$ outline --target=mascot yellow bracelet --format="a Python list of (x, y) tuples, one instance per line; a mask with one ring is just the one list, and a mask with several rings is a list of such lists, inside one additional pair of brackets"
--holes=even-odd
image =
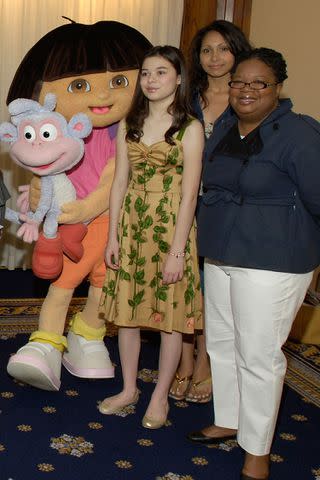
[[(85, 251), (77, 264), (64, 255), (62, 272), (52, 283), (41, 308), (38, 330), (32, 333), (28, 343), (10, 358), (7, 368), (8, 373), (15, 378), (40, 389), (57, 391), (60, 387), (61, 362), (72, 375), (84, 378), (113, 378), (114, 369), (103, 339), (106, 331), (104, 321), (99, 316), (98, 309), (105, 273), (104, 253), (108, 234), (108, 200), (114, 168), (115, 144), (117, 124), (126, 114), (131, 102), (141, 60), (151, 44), (140, 32), (122, 23), (110, 21), (102, 21), (92, 25), (73, 23), (56, 28), (39, 40), (24, 57), (15, 75), (8, 94), (7, 103), (19, 98), (28, 98), (43, 102), (47, 93), (55, 94), (57, 101), (56, 110), (69, 121), (75, 113), (86, 113), (91, 120), (93, 127), (91, 135), (85, 139), (85, 151), (83, 159), (66, 173), (76, 189), (77, 199), (62, 206), (58, 222), (64, 224), (86, 223), (89, 229), (82, 242)], [(67, 338), (63, 335), (68, 308), (75, 288), (88, 276), (90, 283), (87, 301), (83, 311), (75, 315), (71, 322)]]

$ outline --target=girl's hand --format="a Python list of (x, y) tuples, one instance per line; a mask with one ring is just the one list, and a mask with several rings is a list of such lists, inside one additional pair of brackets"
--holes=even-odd
[(163, 265), (162, 272), (162, 284), (172, 284), (177, 282), (181, 280), (183, 276), (184, 268), (184, 257), (180, 257), (176, 258), (176, 256), (168, 255), (166, 260)]
[(109, 239), (108, 242), (105, 254), (105, 259), (107, 266), (115, 270), (119, 270), (119, 243), (117, 240), (113, 240)]
[(23, 185), (18, 187), (18, 190), (20, 194), (17, 199), (17, 206), (19, 210), (20, 213), (25, 214), (30, 210), (29, 199), (29, 197), (30, 185)]

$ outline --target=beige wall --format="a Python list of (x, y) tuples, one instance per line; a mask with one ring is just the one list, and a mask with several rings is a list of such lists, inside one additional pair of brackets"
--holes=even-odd
[(319, 33), (320, 11), (320, 0), (252, 0), (252, 9), (250, 39), (255, 47), (268, 47), (280, 51), (286, 59), (288, 67), (288, 79), (284, 82), (283, 95), (291, 97), (295, 112), (306, 113), (320, 120), (320, 44)]

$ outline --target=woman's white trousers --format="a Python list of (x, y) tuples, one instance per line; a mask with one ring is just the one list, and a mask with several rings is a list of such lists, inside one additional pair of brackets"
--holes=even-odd
[(206, 259), (204, 268), (205, 282), (205, 321), (207, 350), (210, 357), (214, 388), (214, 424), (238, 430), (238, 443), (246, 451), (255, 455), (264, 455), (270, 452), (281, 398), (284, 378), (286, 370), (286, 359), (281, 348), (288, 336), (296, 314), (302, 303), (308, 287), (312, 279), (312, 272), (304, 274), (294, 274), (216, 265)]

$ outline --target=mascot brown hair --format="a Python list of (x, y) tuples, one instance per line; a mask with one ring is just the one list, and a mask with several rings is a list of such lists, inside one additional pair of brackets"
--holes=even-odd
[[(115, 21), (102, 21), (92, 25), (73, 23), (61, 26), (48, 33), (36, 43), (26, 55), (19, 66), (8, 93), (7, 104), (17, 98), (32, 98), (42, 103), (47, 93), (55, 93), (57, 100), (56, 110), (68, 120), (76, 113), (81, 112), (89, 116), (94, 127), (92, 133), (85, 141), (85, 153), (82, 161), (67, 173), (76, 190), (77, 199), (62, 206), (59, 223), (67, 224), (85, 223), (89, 227), (83, 241), (84, 252), (77, 264), (64, 254), (62, 271), (51, 284), (41, 309), (38, 330), (32, 333), (28, 343), (10, 358), (7, 369), (9, 374), (21, 381), (45, 390), (60, 390), (61, 362), (72, 375), (85, 378), (113, 378), (114, 370), (104, 343), (105, 325), (97, 312), (105, 273), (104, 254), (108, 230), (108, 198), (114, 169), (115, 139), (118, 122), (127, 114), (133, 94), (140, 64), (144, 55), (151, 47), (150, 43), (140, 32), (129, 26)], [(67, 312), (74, 290), (87, 277), (90, 283), (87, 301), (83, 311), (73, 317), (67, 337), (63, 336)], [(43, 257), (44, 264), (50, 261), (44, 248)]]

